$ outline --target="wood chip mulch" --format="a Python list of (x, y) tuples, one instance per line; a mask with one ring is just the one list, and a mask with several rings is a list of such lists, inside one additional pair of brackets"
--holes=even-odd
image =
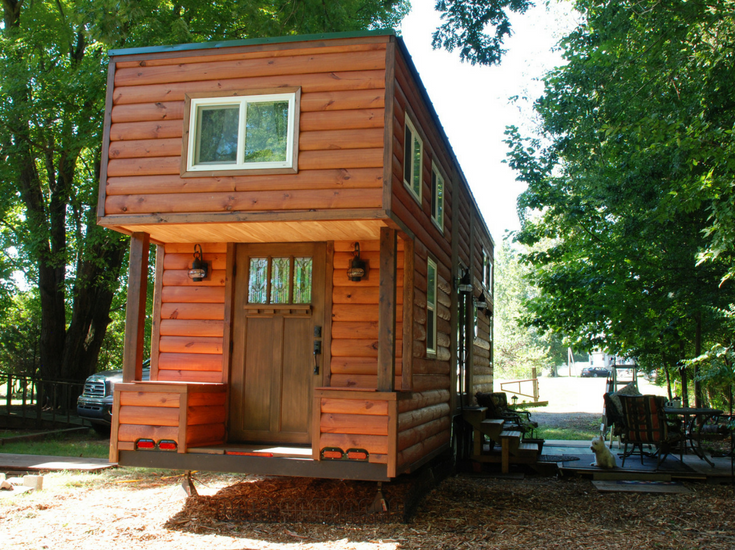
[[(600, 493), (586, 479), (528, 478), (522, 480), (460, 476), (445, 480), (425, 498), (412, 522), (408, 524), (394, 522), (384, 525), (292, 523), (284, 524), (251, 523), (241, 520), (248, 514), (237, 515), (237, 507), (242, 505), (248, 510), (261, 508), (273, 511), (305, 497), (315, 499), (373, 499), (375, 484), (290, 479), (267, 479), (241, 483), (222, 490), (216, 495), (189, 498), (182, 511), (165, 524), (168, 529), (197, 533), (216, 533), (265, 539), (272, 544), (297, 541), (305, 548), (331, 548), (335, 541), (394, 543), (393, 548), (455, 549), (460, 548), (536, 549), (563, 548), (627, 549), (632, 548), (705, 548), (714, 550), (735, 548), (734, 486), (686, 483), (693, 493), (687, 495)], [(222, 516), (222, 502), (230, 502), (231, 517)], [(390, 485), (385, 485), (386, 498), (391, 492)], [(333, 547), (363, 547), (358, 544)]]

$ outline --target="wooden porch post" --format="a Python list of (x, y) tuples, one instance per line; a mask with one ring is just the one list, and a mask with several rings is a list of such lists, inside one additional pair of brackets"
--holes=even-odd
[(132, 382), (142, 380), (142, 369), (147, 287), (148, 263), (150, 239), (150, 234), (137, 232), (131, 235), (129, 262), (128, 295), (126, 313), (126, 322), (123, 363), (123, 382)]
[(415, 280), (414, 276), (415, 266), (414, 241), (410, 236), (403, 234), (404, 251), (404, 262), (403, 299), (403, 312), (402, 321), (403, 325), (402, 346), (402, 370), (401, 389), (405, 391), (411, 391), (413, 386), (413, 317)]
[(383, 392), (393, 392), (395, 387), (395, 362), (396, 340), (395, 328), (396, 314), (397, 245), (397, 233), (395, 229), (383, 227), (380, 231), (379, 308), (378, 331), (378, 351), (377, 390)]

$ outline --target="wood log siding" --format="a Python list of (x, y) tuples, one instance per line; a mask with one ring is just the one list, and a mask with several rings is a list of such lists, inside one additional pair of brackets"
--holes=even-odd
[[(106, 180), (105, 215), (327, 210), (359, 210), (382, 207), (386, 44), (387, 36), (376, 42), (360, 43), (344, 41), (338, 45), (300, 49), (291, 46), (269, 50), (249, 49), (209, 52), (180, 58), (148, 55), (141, 61), (125, 57), (116, 66)], [(267, 89), (301, 86), (299, 153), (299, 173), (272, 177), (260, 175), (206, 178), (180, 178), (185, 93), (230, 90)]]
[(210, 273), (204, 281), (194, 283), (187, 275), (193, 259), (193, 245), (171, 244), (165, 245), (164, 251), (159, 331), (157, 379), (161, 381), (222, 382), (224, 378), (223, 363), (224, 307), (225, 274), (227, 244), (202, 243), (203, 256), (210, 266)]
[(176, 441), (179, 453), (183, 453), (192, 447), (221, 444), (225, 441), (226, 403), (226, 386), (221, 384), (162, 383), (153, 381), (117, 385), (115, 389), (113, 424), (111, 434), (111, 460), (116, 461), (119, 450), (135, 450), (135, 442), (143, 437), (157, 442), (164, 440)]
[[(379, 299), (379, 241), (360, 241), (361, 258), (368, 262), (368, 275), (359, 282), (350, 281), (345, 274), (354, 255), (354, 241), (336, 241), (334, 245), (333, 268), (333, 288), (332, 299), (331, 386), (336, 388), (340, 387), (373, 389), (377, 388), (378, 331)], [(396, 299), (397, 303), (395, 385), (400, 388), (402, 369), (402, 335), (403, 269), (403, 242), (398, 238), (397, 264), (398, 268)]]
[(327, 448), (337, 448), (345, 452), (351, 449), (365, 449), (369, 454), (369, 462), (388, 464), (388, 476), (395, 477), (395, 466), (397, 434), (396, 430), (398, 417), (397, 394), (375, 392), (347, 391), (336, 389), (323, 388), (315, 390), (315, 425), (318, 429), (314, 444), (314, 455), (318, 460), (321, 451)]

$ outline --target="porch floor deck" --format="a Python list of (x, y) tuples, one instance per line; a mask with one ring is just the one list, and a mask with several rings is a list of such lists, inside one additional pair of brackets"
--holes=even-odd
[(669, 454), (657, 470), (657, 459), (644, 457), (642, 464), (640, 456), (636, 454), (627, 458), (624, 466), (621, 466), (622, 460), (619, 455), (623, 452), (623, 447), (614, 442), (611, 450), (616, 458), (617, 467), (609, 471), (592, 465), (595, 461), (595, 454), (590, 450), (590, 441), (575, 441), (551, 440), (544, 443), (543, 453), (547, 455), (560, 455), (565, 457), (576, 457), (578, 460), (568, 460), (557, 463), (560, 473), (567, 475), (590, 475), (595, 479), (662, 479), (703, 480), (716, 483), (735, 481), (732, 470), (733, 464), (729, 457), (709, 457), (715, 467), (693, 454), (684, 454), (681, 461), (678, 453)]
[(221, 446), (201, 447), (189, 448), (187, 452), (193, 454), (201, 454), (253, 456), (309, 459), (312, 457), (312, 447), (307, 445), (299, 446), (288, 446), (268, 444), (236, 443), (228, 443)]

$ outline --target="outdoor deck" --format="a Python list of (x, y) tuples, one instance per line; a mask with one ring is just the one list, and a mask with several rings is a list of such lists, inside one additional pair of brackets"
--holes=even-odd
[(617, 467), (611, 470), (606, 470), (592, 465), (595, 461), (595, 457), (591, 450), (589, 441), (546, 441), (543, 448), (544, 456), (549, 457), (557, 456), (566, 459), (555, 463), (561, 476), (572, 475), (589, 476), (596, 480), (610, 480), (615, 479), (665, 481), (677, 480), (704, 481), (711, 483), (734, 483), (733, 463), (729, 457), (709, 457), (714, 464), (714, 468), (694, 454), (684, 454), (681, 461), (678, 454), (669, 454), (656, 470), (657, 458), (644, 457), (642, 464), (640, 456), (636, 454), (627, 458), (623, 467), (621, 457), (623, 447), (614, 442), (611, 450), (616, 457)]

